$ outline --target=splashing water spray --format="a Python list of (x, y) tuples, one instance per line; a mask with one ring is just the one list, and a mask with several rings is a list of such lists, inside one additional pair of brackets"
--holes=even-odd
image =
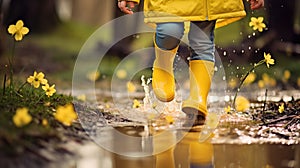
[(145, 93), (145, 97), (143, 99), (143, 103), (144, 107), (143, 105), (145, 111), (149, 111), (153, 108), (151, 108), (152, 106), (152, 102), (150, 98), (150, 90), (148, 85), (150, 84), (151, 80), (151, 78), (147, 79), (147, 83), (145, 80), (145, 76), (143, 74), (141, 77), (142, 84), (141, 84), (143, 88)]

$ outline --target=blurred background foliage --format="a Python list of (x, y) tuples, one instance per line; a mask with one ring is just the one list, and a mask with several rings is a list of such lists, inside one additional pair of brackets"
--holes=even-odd
[[(71, 87), (72, 76), (72, 72), (76, 58), (83, 44), (94, 31), (102, 25), (110, 21), (123, 15), (117, 7), (117, 0), (42, 0), (0, 0), (0, 83), (3, 79), (3, 74), (7, 72), (7, 59), (6, 55), (10, 54), (10, 48), (12, 44), (12, 40), (6, 30), (10, 24), (15, 24), (17, 20), (23, 20), (26, 27), (30, 28), (30, 33), (24, 39), (22, 43), (18, 43), (16, 50), (15, 73), (22, 79), (35, 70), (44, 72), (50, 80), (55, 82), (58, 88), (65, 89)], [(257, 11), (251, 11), (247, 2), (245, 0), (245, 5), (248, 15), (244, 19), (232, 24), (216, 30), (216, 49), (222, 60), (224, 65), (228, 81), (240, 78), (251, 65), (251, 63), (257, 62), (263, 58), (263, 52), (271, 53), (272, 57), (276, 58), (276, 65), (268, 69), (263, 68), (255, 70), (256, 76), (255, 83), (262, 79), (263, 74), (267, 74), (276, 80), (281, 89), (291, 88), (297, 88), (300, 84), (300, 72), (299, 68), (300, 62), (299, 58), (300, 54), (300, 2), (297, 0), (265, 0), (265, 8)], [(137, 49), (152, 46), (152, 34), (140, 34), (130, 36), (120, 41), (112, 47), (105, 57), (99, 69), (102, 78), (98, 79), (101, 81), (113, 74), (113, 67), (117, 66), (119, 61), (130, 53)], [(108, 45), (119, 34), (115, 30), (120, 26), (125, 29), (138, 29), (134, 17), (123, 25), (115, 25), (115, 28), (107, 32), (107, 36), (99, 42), (99, 47)], [(261, 33), (253, 31), (248, 25), (251, 17), (257, 17), (263, 16), (268, 29)], [(179, 52), (180, 56), (186, 57), (188, 53), (185, 45), (181, 45)], [(283, 79), (286, 71), (290, 71), (290, 77)], [(142, 5), (135, 10), (142, 10)]]

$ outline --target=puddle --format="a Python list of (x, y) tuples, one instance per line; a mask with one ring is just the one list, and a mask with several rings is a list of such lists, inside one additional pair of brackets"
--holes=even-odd
[[(210, 168), (214, 167), (239, 168), (296, 168), (300, 166), (300, 145), (257, 144), (245, 144), (241, 145), (235, 144), (225, 144), (220, 143), (216, 144), (212, 143), (213, 135), (209, 138), (202, 142), (199, 141), (199, 132), (188, 132), (185, 130), (172, 130), (155, 132), (151, 132), (151, 135), (145, 135), (145, 126), (122, 126), (106, 129), (104, 135), (108, 135), (100, 137), (101, 141), (112, 145), (110, 151), (91, 142), (79, 148), (78, 151), (80, 157), (74, 163), (77, 168), (93, 167), (102, 168)], [(136, 141), (122, 139), (117, 135), (118, 133), (133, 137), (137, 137)], [(119, 153), (129, 152), (129, 155), (116, 154), (112, 149)], [(164, 132), (165, 135), (160, 137), (155, 136)], [(163, 151), (158, 153), (156, 150)], [(161, 150), (163, 147), (165, 150)]]

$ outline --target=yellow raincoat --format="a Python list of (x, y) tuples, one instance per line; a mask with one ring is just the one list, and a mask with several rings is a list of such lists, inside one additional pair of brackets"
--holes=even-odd
[[(228, 24), (238, 20), (245, 16), (247, 14), (244, 10), (244, 5), (242, 0), (144, 0), (144, 4), (145, 20), (146, 23), (171, 22), (196, 21), (217, 20), (216, 27), (220, 27)], [(128, 0), (134, 2), (139, 3), (140, 0)]]

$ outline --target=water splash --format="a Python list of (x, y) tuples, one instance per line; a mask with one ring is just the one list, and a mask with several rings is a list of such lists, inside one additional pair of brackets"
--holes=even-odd
[(151, 80), (151, 78), (147, 79), (147, 83), (145, 80), (145, 76), (143, 74), (141, 78), (142, 83), (143, 84), (141, 84), (144, 90), (145, 94), (145, 96), (143, 100), (144, 110), (148, 111), (151, 110), (152, 103), (150, 97), (150, 90), (148, 85), (150, 84)]
[(162, 102), (156, 99), (156, 98), (152, 93), (150, 90), (149, 85), (151, 81), (151, 78), (150, 78), (146, 80), (144, 75), (142, 75), (141, 78), (142, 83), (141, 84), (143, 88), (145, 93), (145, 97), (143, 99), (143, 104), (140, 110), (145, 114), (147, 118), (145, 119), (149, 120), (153, 120), (151, 121), (147, 121), (152, 123), (155, 122), (154, 124), (157, 125), (161, 125), (162, 122), (164, 126), (169, 125), (169, 123), (166, 123), (166, 117), (173, 117), (175, 121), (176, 122), (172, 124), (174, 125), (180, 124), (180, 120), (186, 115), (181, 111), (181, 106), (182, 98), (181, 94), (179, 92), (175, 92), (175, 99), (169, 102)]

